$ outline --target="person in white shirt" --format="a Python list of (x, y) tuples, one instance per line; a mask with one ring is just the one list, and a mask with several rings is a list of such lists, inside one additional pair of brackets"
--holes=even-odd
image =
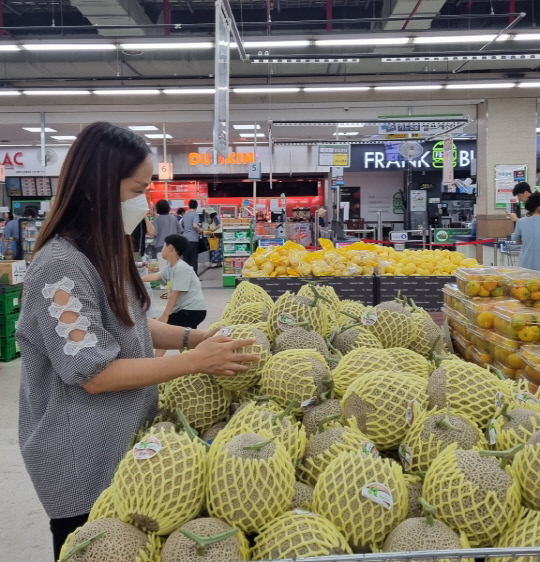
[[(182, 260), (183, 255), (188, 247), (188, 241), (184, 236), (172, 234), (165, 238), (161, 256), (168, 262), (168, 266), (163, 269), (158, 273), (143, 277), (143, 282), (161, 281), (165, 283), (170, 282), (170, 293), (165, 311), (158, 320), (167, 324), (195, 329), (206, 318), (207, 310), (206, 303), (202, 291), (201, 282), (192, 267)], [(160, 357), (165, 354), (165, 350), (156, 350), (156, 356)]]

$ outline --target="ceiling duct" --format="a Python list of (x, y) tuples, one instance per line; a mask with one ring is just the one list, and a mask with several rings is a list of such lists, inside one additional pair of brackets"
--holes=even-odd
[[(152, 21), (149, 19), (141, 5), (135, 0), (71, 0), (71, 5), (79, 10), (83, 16), (89, 20), (93, 25), (151, 25)], [(135, 29), (122, 29), (122, 35), (139, 36), (145, 35), (150, 30)], [(104, 36), (118, 36), (119, 29), (100, 29), (99, 33)]]
[[(446, 0), (385, 0), (382, 7), (381, 17), (388, 18), (399, 18), (421, 16), (425, 18), (430, 16), (434, 18), (440, 11), (446, 2)], [(428, 19), (410, 20), (397, 19), (393, 22), (392, 20), (381, 23), (379, 28), (386, 31), (415, 30), (425, 30), (431, 27), (432, 20)]]

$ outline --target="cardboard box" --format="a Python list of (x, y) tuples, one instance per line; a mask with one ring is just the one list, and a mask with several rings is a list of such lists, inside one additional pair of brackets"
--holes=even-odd
[(9, 285), (15, 285), (23, 282), (26, 271), (26, 264), (24, 260), (6, 260), (4, 261), (0, 261), (0, 284)]

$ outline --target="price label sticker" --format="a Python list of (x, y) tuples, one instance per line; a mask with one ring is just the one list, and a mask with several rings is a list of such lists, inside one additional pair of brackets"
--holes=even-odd
[(162, 447), (160, 440), (155, 437), (151, 436), (145, 440), (138, 443), (133, 447), (133, 457), (137, 460), (144, 460), (152, 458), (157, 455), (160, 451)]
[(378, 504), (387, 509), (389, 509), (393, 506), (394, 502), (392, 494), (390, 489), (382, 484), (378, 482), (373, 482), (366, 485), (362, 490), (362, 496)]

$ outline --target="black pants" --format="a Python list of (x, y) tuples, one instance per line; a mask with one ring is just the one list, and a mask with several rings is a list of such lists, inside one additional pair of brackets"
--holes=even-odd
[(201, 322), (203, 322), (206, 317), (207, 313), (206, 311), (194, 310), (181, 310), (177, 312), (170, 314), (169, 318), (167, 323), (171, 325), (183, 327), (189, 327), (195, 330)]
[(193, 268), (196, 274), (198, 273), (198, 253), (199, 243), (195, 242), (189, 241), (188, 246), (183, 256), (183, 260)]
[(68, 518), (54, 519), (50, 519), (50, 527), (53, 537), (53, 544), (55, 561), (59, 560), (61, 549), (68, 535), (87, 522), (89, 514), (82, 515)]

